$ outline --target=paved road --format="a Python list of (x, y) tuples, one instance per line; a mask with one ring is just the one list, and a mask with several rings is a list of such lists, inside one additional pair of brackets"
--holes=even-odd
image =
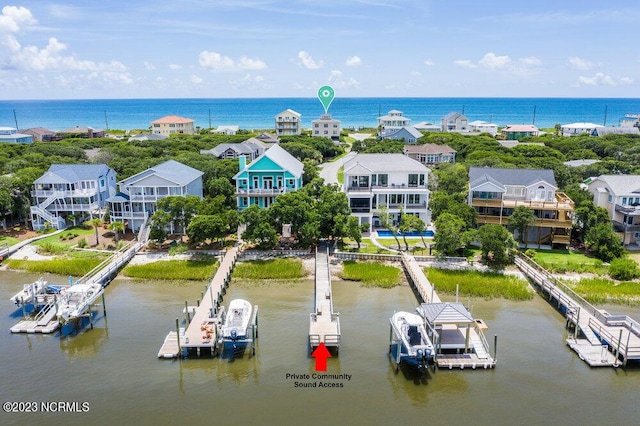
[(357, 154), (353, 152), (349, 152), (346, 156), (339, 159), (333, 162), (325, 163), (318, 166), (322, 169), (320, 171), (320, 175), (324, 180), (326, 184), (339, 184), (337, 177), (338, 172), (341, 166), (347, 161)]

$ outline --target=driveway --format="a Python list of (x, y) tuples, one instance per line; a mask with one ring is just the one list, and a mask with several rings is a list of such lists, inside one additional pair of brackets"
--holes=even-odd
[(347, 155), (333, 162), (325, 163), (319, 165), (320, 169), (320, 175), (324, 180), (326, 184), (339, 184), (337, 177), (339, 169), (343, 166), (344, 162), (354, 157), (357, 154), (354, 152), (349, 152)]

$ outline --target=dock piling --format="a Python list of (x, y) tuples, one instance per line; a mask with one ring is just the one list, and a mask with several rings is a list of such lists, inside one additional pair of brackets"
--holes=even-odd
[(189, 302), (185, 301), (185, 305), (186, 319), (186, 323), (189, 324), (191, 322), (189, 310), (188, 303)]

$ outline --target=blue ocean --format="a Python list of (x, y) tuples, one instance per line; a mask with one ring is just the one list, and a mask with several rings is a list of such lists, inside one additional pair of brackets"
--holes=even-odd
[[(237, 125), (242, 129), (270, 129), (274, 127), (275, 116), (286, 109), (292, 109), (302, 114), (302, 126), (309, 129), (312, 122), (325, 112), (318, 98), (269, 98), (251, 99), (243, 98), (238, 99), (117, 99), (95, 100), (14, 100), (0, 101), (0, 127), (6, 126), (19, 128), (42, 127), (55, 131), (77, 126), (99, 129), (148, 129), (151, 121), (167, 115), (177, 115), (195, 120), (195, 125), (204, 128), (225, 125)], [(533, 124), (542, 128), (576, 122), (590, 122), (616, 127), (624, 114), (640, 114), (640, 99), (636, 98), (342, 98), (336, 97), (328, 111), (335, 118), (341, 120), (343, 128), (376, 127), (376, 118), (392, 110), (399, 110), (415, 124), (424, 121), (439, 124), (442, 117), (453, 111), (462, 113), (471, 121), (482, 120), (504, 126), (510, 124)]]

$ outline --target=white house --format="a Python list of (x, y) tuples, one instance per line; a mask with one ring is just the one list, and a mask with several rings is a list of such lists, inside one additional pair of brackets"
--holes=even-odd
[(468, 123), (470, 133), (471, 132), (488, 133), (494, 136), (498, 133), (498, 124), (489, 123), (485, 121), (478, 120)]
[(0, 127), (0, 142), (15, 143), (24, 143), (28, 144), (33, 142), (33, 135), (20, 133), (14, 128), (10, 127)]
[(592, 123), (584, 122), (578, 122), (574, 123), (566, 124), (561, 126), (561, 132), (563, 136), (573, 136), (585, 134), (590, 135), (595, 129), (604, 128), (605, 126), (600, 125)]
[(403, 116), (403, 112), (396, 110), (391, 110), (386, 115), (378, 117), (378, 136), (381, 138), (385, 138), (406, 126), (408, 126), (411, 120), (408, 118)]
[(588, 179), (587, 189), (594, 195), (594, 205), (606, 208), (615, 230), (623, 234), (623, 243), (626, 245), (633, 244), (640, 245), (640, 175), (600, 175), (602, 176)]
[(275, 116), (275, 128), (277, 137), (288, 135), (300, 135), (302, 130), (301, 123), (301, 114), (297, 112), (290, 109), (287, 109)]
[(220, 125), (213, 131), (210, 133), (229, 135), (235, 135), (237, 134), (239, 130), (239, 126), (237, 125)]
[(360, 224), (369, 223), (373, 228), (381, 225), (377, 212), (382, 206), (386, 206), (394, 222), (399, 222), (401, 209), (407, 214), (418, 216), (427, 225), (430, 221), (430, 214), (427, 208), (429, 200), (429, 190), (427, 186), (429, 170), (426, 166), (402, 154), (358, 154), (344, 163), (344, 190), (347, 195), (353, 216), (358, 218)]
[(114, 170), (103, 164), (53, 164), (42, 176), (35, 180), (31, 194), (32, 202), (30, 209), (33, 229), (38, 230), (44, 229), (47, 223), (55, 229), (62, 229), (71, 224), (66, 219), (71, 215), (80, 222), (93, 217), (101, 217), (107, 204), (107, 199), (116, 194), (116, 174)]
[(168, 196), (182, 196), (193, 195), (203, 198), (202, 172), (185, 165), (174, 160), (169, 160), (123, 180), (118, 183), (120, 192), (108, 199), (110, 214), (110, 220), (124, 222), (128, 228), (135, 232), (139, 230), (143, 224), (156, 210), (157, 201)]
[(323, 114), (319, 119), (312, 121), (312, 136), (317, 137), (324, 137), (332, 139), (334, 141), (339, 141), (340, 137), (341, 127), (341, 120), (333, 119), (330, 114)]
[(461, 114), (456, 112), (452, 112), (442, 118), (441, 122), (442, 132), (452, 132), (465, 133), (469, 131), (469, 126), (467, 117)]

